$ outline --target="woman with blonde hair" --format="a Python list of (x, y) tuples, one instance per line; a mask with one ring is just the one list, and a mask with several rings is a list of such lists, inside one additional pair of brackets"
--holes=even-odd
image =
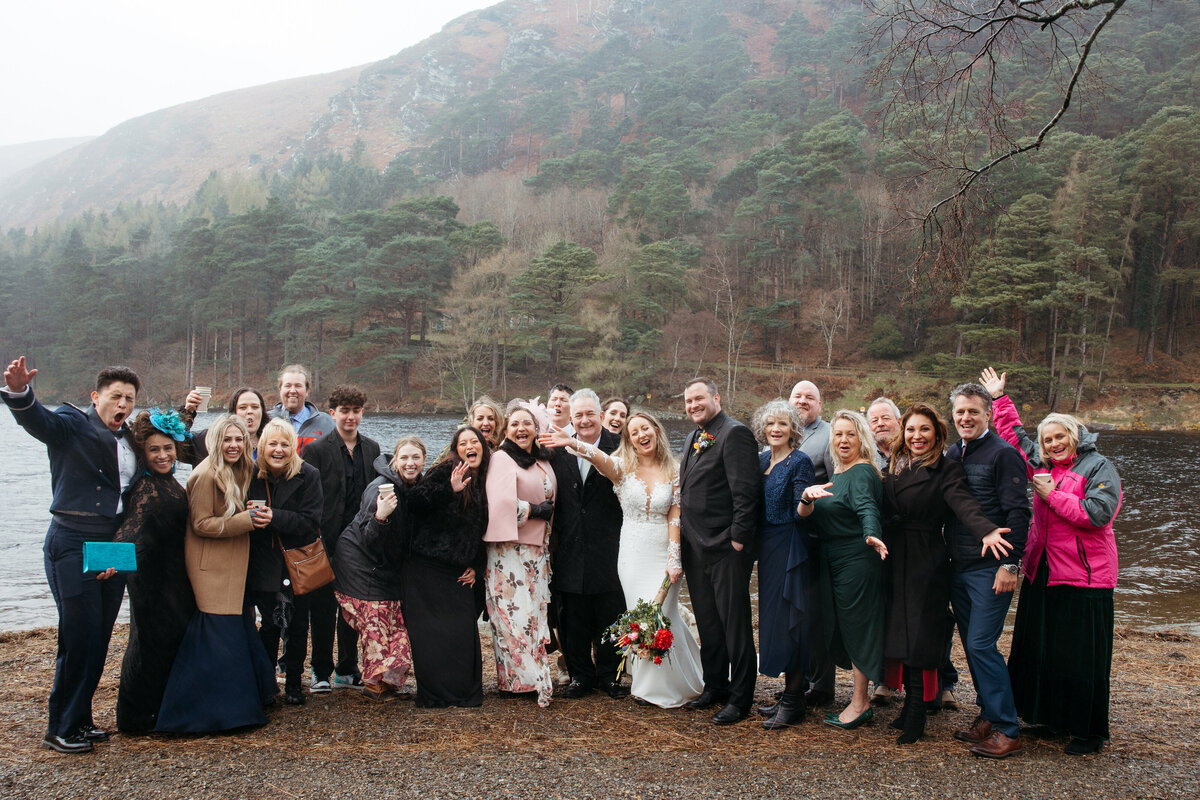
[(884, 598), (884, 560), (888, 555), (881, 528), (882, 481), (875, 463), (875, 442), (863, 415), (842, 408), (831, 419), (830, 457), (834, 468), (831, 481), (823, 485), (811, 485), (802, 492), (797, 510), (799, 517), (811, 517), (820, 542), (820, 585), (824, 634), (830, 655), (836, 665), (854, 670), (853, 697), (846, 709), (826, 715), (825, 723), (848, 731), (874, 718), (868, 695), (868, 681), (883, 682)]
[(504, 439), (506, 418), (503, 407), (489, 396), (485, 394), (479, 397), (469, 408), (466, 425), (474, 428), (485, 437), (486, 443), (492, 451), (498, 448)]
[(277, 688), (271, 662), (254, 630), (253, 608), (244, 601), (251, 531), (258, 522), (244, 504), (254, 467), (249, 450), (250, 434), (243, 419), (231, 414), (219, 418), (207, 431), (206, 444), (210, 455), (191, 472), (187, 486), (189, 511), (184, 546), (187, 573), (194, 592), (197, 609), (177, 653), (159, 711), (156, 730), (169, 732), (205, 733), (267, 723), (262, 706), (273, 701)]
[(309, 623), (309, 597), (293, 593), (281, 550), (310, 545), (317, 540), (323, 508), (323, 494), (319, 471), (300, 457), (297, 434), (288, 419), (271, 419), (263, 429), (259, 438), (257, 472), (248, 491), (248, 500), (263, 504), (255, 511), (248, 580), (262, 617), (260, 632), (264, 648), (274, 658), (282, 631), (286, 631), (283, 657), (285, 673), (284, 701), (293, 705), (303, 704), (305, 699), (301, 689)]
[(593, 446), (574, 439), (555, 427), (540, 439), (545, 446), (564, 447), (589, 461), (612, 482), (623, 512), (618, 561), (618, 571), (627, 608), (633, 608), (639, 600), (649, 600), (655, 596), (666, 575), (672, 583), (663, 605), (663, 614), (672, 621), (674, 641), (669, 658), (657, 665), (631, 658), (626, 664), (632, 677), (631, 693), (638, 702), (669, 708), (680, 707), (701, 693), (703, 685), (699, 648), (687, 625), (681, 622), (678, 604), (682, 573), (678, 466), (670, 451), (666, 431), (655, 418), (639, 410), (628, 417), (621, 433), (621, 444), (611, 456)]

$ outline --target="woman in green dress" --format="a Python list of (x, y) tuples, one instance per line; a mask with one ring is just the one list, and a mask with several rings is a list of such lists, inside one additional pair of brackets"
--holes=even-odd
[(884, 574), (882, 562), (888, 551), (881, 537), (882, 481), (874, 460), (875, 442), (863, 415), (843, 409), (832, 417), (830, 451), (835, 468), (832, 481), (821, 486), (813, 485), (803, 491), (797, 513), (813, 520), (820, 543), (822, 615), (829, 653), (839, 666), (853, 669), (854, 683), (852, 700), (844, 710), (827, 715), (824, 722), (838, 728), (853, 729), (872, 719), (873, 713), (868, 695), (868, 681), (883, 681), (884, 605)]

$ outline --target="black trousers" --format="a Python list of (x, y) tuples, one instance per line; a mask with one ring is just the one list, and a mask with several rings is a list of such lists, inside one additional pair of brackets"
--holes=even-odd
[(92, 700), (102, 674), (112, 632), (124, 595), (125, 577), (118, 575), (102, 581), (83, 573), (82, 547), (84, 541), (109, 541), (112, 537), (68, 529), (55, 520), (49, 525), (43, 547), (45, 572), (58, 612), (57, 648), (54, 681), (49, 697), (47, 735), (70, 737), (84, 727), (93, 727)]
[[(358, 634), (343, 618), (336, 600), (333, 583), (307, 594), (309, 599), (312, 646), (312, 668), (318, 680), (329, 680), (333, 671), (341, 675), (353, 675), (358, 673), (357, 658)], [(337, 658), (336, 665), (333, 656), (336, 629)]]
[[(281, 662), (285, 672), (287, 685), (291, 687), (299, 687), (303, 677), (305, 660), (307, 655), (308, 633), (310, 613), (310, 595), (292, 596), (289, 589), (278, 592), (253, 592), (249, 594), (261, 617), (259, 636), (272, 663)], [(279, 624), (280, 615), (288, 616), (286, 629)], [(285, 637), (282, 658), (279, 653), (281, 635)], [(285, 612), (282, 606), (286, 601), (291, 611)]]
[(683, 566), (701, 641), (701, 657), (705, 690), (720, 695), (728, 694), (728, 702), (745, 711), (752, 705), (757, 672), (757, 656), (754, 642), (749, 584), (755, 558), (749, 550), (737, 551), (731, 547), (714, 550), (701, 550), (692, 546), (685, 540), (682, 547)]
[(612, 642), (601, 641), (601, 637), (607, 627), (617, 620), (626, 609), (623, 590), (584, 594), (567, 592), (555, 592), (555, 601), (558, 611), (558, 631), (563, 655), (571, 678), (590, 686), (614, 682), (621, 657)]

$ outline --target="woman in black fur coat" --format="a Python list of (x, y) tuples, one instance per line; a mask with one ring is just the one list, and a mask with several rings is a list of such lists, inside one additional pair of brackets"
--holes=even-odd
[(488, 523), (485, 483), (489, 452), (484, 436), (474, 427), (462, 427), (453, 435), (448, 456), (428, 471), (423, 479), (406, 493), (411, 523), (407, 554), (402, 568), (405, 617), (410, 637), (417, 684), (416, 705), (424, 707), (470, 707), (482, 704), (482, 666), (474, 587), (483, 567), (482, 537)]

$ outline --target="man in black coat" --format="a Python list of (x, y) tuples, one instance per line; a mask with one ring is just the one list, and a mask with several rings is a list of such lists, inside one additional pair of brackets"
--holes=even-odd
[[(335, 425), (334, 430), (308, 445), (303, 452), (304, 459), (320, 471), (324, 502), (320, 529), (324, 546), (332, 561), (339, 535), (353, 520), (360, 507), (364, 490), (374, 477), (372, 465), (381, 452), (380, 444), (358, 432), (366, 399), (365, 393), (352, 385), (338, 385), (331, 393), (328, 406)], [(362, 686), (357, 663), (358, 636), (339, 611), (332, 584), (310, 593), (313, 681), (309, 689), (314, 692), (327, 692), (334, 686)], [(338, 659), (334, 665), (333, 654), (335, 626), (337, 635)]]
[[(622, 511), (612, 483), (585, 460), (564, 449), (555, 452), (552, 462), (558, 487), (553, 520), (552, 586), (558, 613), (558, 629), (564, 657), (571, 680), (563, 695), (577, 699), (599, 687), (615, 699), (628, 693), (616, 680), (620, 656), (612, 643), (600, 640), (605, 629), (625, 611), (625, 601), (617, 570)], [(618, 436), (603, 428), (599, 397), (592, 389), (581, 389), (570, 396), (570, 414), (576, 438), (611, 454), (621, 442)]]
[(731, 724), (746, 717), (752, 704), (757, 670), (757, 657), (753, 637), (749, 582), (755, 559), (762, 494), (757, 445), (749, 429), (723, 412), (715, 383), (708, 378), (695, 378), (687, 385), (684, 395), (686, 413), (698, 427), (688, 438), (680, 468), (682, 560), (701, 641), (704, 691), (687, 705), (697, 709), (724, 704), (712, 719), (715, 724)]

